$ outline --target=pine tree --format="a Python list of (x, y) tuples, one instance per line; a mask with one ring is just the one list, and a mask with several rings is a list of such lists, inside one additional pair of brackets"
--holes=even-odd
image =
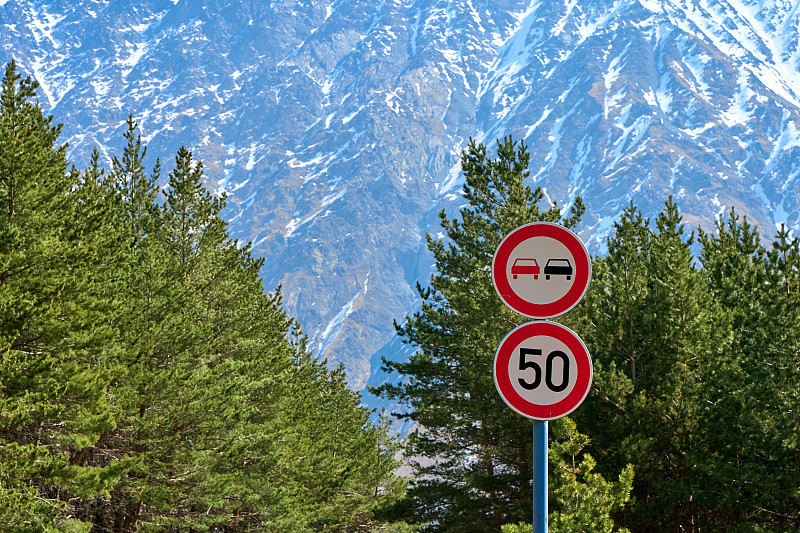
[(798, 354), (800, 350), (798, 323), (798, 241), (790, 238), (784, 227), (780, 229), (769, 253), (763, 246), (757, 229), (731, 211), (726, 222), (720, 219), (713, 235), (701, 234), (702, 247), (701, 260), (711, 294), (722, 305), (721, 322), (730, 324), (729, 335), (725, 346), (726, 356), (714, 377), (717, 384), (708, 414), (710, 429), (708, 439), (715, 450), (715, 462), (709, 473), (719, 490), (718, 509), (711, 522), (717, 531), (749, 531), (761, 528), (771, 531), (795, 531), (800, 525), (797, 510), (800, 506), (796, 491), (800, 476), (797, 461), (791, 458), (799, 458), (797, 408)]
[(346, 387), (344, 373), (314, 359), (295, 321), (283, 311), (280, 290), (265, 294), (259, 272), (264, 260), (253, 258), (249, 245), (231, 240), (220, 214), (226, 203), (202, 187), (202, 167), (185, 148), (178, 151), (162, 203), (158, 201), (159, 162), (148, 176), (144, 166), (145, 152), (134, 120), (129, 116), (122, 157), (113, 159), (111, 173), (100, 168), (97, 150), (84, 173), (67, 167), (65, 147), (55, 147), (59, 131), (31, 100), (37, 84), (16, 74), (13, 62), (7, 70), (0, 102), (0, 440), (0, 528), (13, 527), (15, 531), (274, 531), (360, 531), (370, 527), (390, 531), (372, 517), (372, 509), (402, 489), (392, 475), (394, 446), (384, 426), (373, 425), (357, 394)]
[(622, 522), (633, 531), (671, 530), (678, 528), (689, 531), (706, 530), (719, 513), (720, 493), (713, 474), (718, 440), (708, 418), (715, 402), (722, 401), (730, 390), (715, 389), (715, 382), (729, 384), (725, 376), (729, 371), (725, 349), (731, 330), (720, 305), (709, 291), (704, 274), (697, 267), (691, 250), (693, 236), (685, 237), (680, 214), (670, 197), (656, 220), (654, 229), (633, 205), (626, 209), (608, 241), (608, 255), (594, 262), (592, 286), (580, 311), (582, 324), (576, 324), (594, 357), (596, 383), (584, 409), (576, 415), (579, 428), (593, 439), (589, 448), (604, 472), (613, 471), (630, 461), (636, 469), (631, 505)]
[(98, 223), (96, 213), (86, 207), (87, 198), (80, 193), (79, 172), (67, 170), (66, 146), (55, 146), (60, 132), (32, 101), (38, 84), (29, 78), (22, 79), (13, 61), (6, 68), (0, 99), (0, 260), (0, 438), (0, 493), (0, 527), (12, 526), (19, 531), (48, 531), (57, 528), (80, 530), (83, 526), (68, 515), (59, 515), (63, 502), (75, 496), (93, 497), (107, 492), (129, 465), (126, 460), (112, 461), (103, 467), (82, 464), (74, 459), (103, 432), (114, 426), (116, 420), (106, 393), (110, 377), (105, 368), (86, 364), (96, 359), (99, 348), (93, 325), (108, 303), (94, 295), (95, 280), (89, 267), (99, 251), (87, 229)]
[[(626, 528), (617, 529), (612, 516), (626, 505), (629, 499), (634, 477), (633, 465), (627, 465), (620, 474), (618, 482), (607, 482), (601, 474), (593, 472), (597, 462), (584, 450), (590, 441), (588, 437), (579, 433), (573, 420), (566, 417), (555, 421), (550, 425), (554, 441), (549, 451), (549, 460), (553, 477), (552, 485), (557, 488), (552, 498), (554, 505), (550, 510), (550, 520), (548, 530), (553, 533), (610, 533), (614, 531), (621, 533), (629, 532)], [(534, 527), (529, 523), (503, 525), (502, 533), (529, 533)]]
[(561, 211), (555, 204), (545, 211), (539, 209), (544, 194), (527, 186), (529, 155), (525, 146), (508, 138), (498, 144), (497, 158), (488, 159), (485, 147), (472, 141), (462, 156), (462, 168), (465, 174), (464, 197), (470, 204), (460, 211), (460, 219), (448, 219), (444, 211), (439, 215), (448, 239), (439, 241), (428, 235), (428, 246), (435, 258), (438, 272), (431, 280), (431, 287), (419, 287), (423, 308), (396, 328), (403, 341), (420, 349), (408, 362), (384, 362), (385, 370), (401, 375), (400, 384), (380, 386), (373, 392), (405, 404), (410, 409), (399, 417), (413, 419), (420, 428), (410, 436), (405, 455), (415, 469), (416, 478), (405, 499), (387, 511), (388, 516), (404, 517), (425, 525), (428, 531), (499, 531), (502, 525), (525, 521), (531, 514), (531, 456), (532, 434), (530, 423), (509, 410), (497, 394), (492, 377), (492, 362), (499, 342), (506, 333), (524, 320), (503, 306), (493, 288), (490, 271), (493, 253), (504, 236), (519, 225), (538, 220), (561, 221), (568, 227), (576, 225), (584, 209), (581, 200), (577, 197), (568, 218), (562, 220)]
[(99, 530), (135, 531), (145, 527), (178, 532), (220, 527), (228, 531), (345, 531), (355, 523), (370, 522), (369, 510), (389, 495), (375, 496), (378, 487), (395, 489), (391, 482), (392, 450), (384, 428), (373, 427), (356, 394), (345, 387), (343, 372), (327, 372), (323, 363), (313, 360), (295, 323), (282, 310), (280, 292), (265, 295), (259, 273), (263, 260), (252, 258), (250, 247), (231, 240), (220, 214), (225, 205), (225, 197), (215, 198), (202, 185), (202, 167), (185, 148), (178, 151), (161, 206), (154, 203), (157, 173), (144, 174), (144, 153), (134, 121), (129, 120), (125, 153), (106, 180), (94, 164), (86, 172), (85, 184), (98, 187), (117, 214), (106, 222), (119, 239), (119, 253), (104, 265), (107, 292), (115, 294), (117, 306), (108, 320), (115, 325), (106, 355), (108, 365), (119, 370), (113, 393), (119, 418), (115, 429), (96, 442), (86, 460), (101, 463), (104, 457), (127, 456), (133, 465), (105, 500), (85, 501), (75, 511)]

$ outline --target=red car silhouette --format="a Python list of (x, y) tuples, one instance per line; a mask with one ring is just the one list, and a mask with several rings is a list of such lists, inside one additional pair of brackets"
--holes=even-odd
[(511, 271), (513, 279), (517, 279), (518, 275), (532, 275), (536, 281), (540, 272), (540, 267), (535, 259), (517, 258), (512, 266)]

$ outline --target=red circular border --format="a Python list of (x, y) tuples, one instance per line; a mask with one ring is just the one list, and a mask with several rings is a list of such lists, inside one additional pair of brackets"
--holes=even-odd
[[(500, 395), (507, 405), (521, 415), (538, 420), (553, 420), (567, 415), (577, 408), (587, 396), (591, 386), (593, 375), (593, 367), (588, 350), (580, 338), (570, 329), (560, 324), (547, 321), (524, 323), (507, 334), (498, 347), (495, 357), (493, 369), (495, 384)], [(575, 357), (577, 365), (577, 380), (571, 392), (559, 402), (549, 405), (537, 405), (526, 400), (514, 390), (508, 371), (510, 359), (516, 349), (524, 340), (537, 336), (547, 336), (555, 338), (564, 343)]]
[[(516, 228), (501, 241), (494, 255), (492, 265), (492, 278), (495, 289), (502, 301), (514, 311), (530, 318), (552, 318), (565, 313), (575, 307), (587, 291), (591, 276), (591, 261), (587, 250), (578, 236), (562, 226), (548, 222), (534, 222)], [(557, 240), (566, 246), (575, 260), (575, 280), (570, 289), (564, 296), (554, 302), (543, 304), (532, 303), (518, 296), (511, 287), (507, 275), (507, 264), (513, 250), (525, 240), (540, 236), (548, 237)]]

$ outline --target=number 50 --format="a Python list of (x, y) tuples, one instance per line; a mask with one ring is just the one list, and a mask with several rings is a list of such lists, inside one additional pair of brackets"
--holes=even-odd
[[(554, 350), (547, 355), (545, 363), (545, 383), (547, 388), (554, 392), (561, 392), (566, 389), (569, 383), (569, 372), (570, 360), (566, 353), (560, 350)], [(542, 374), (542, 370), (538, 362), (531, 360), (527, 360), (528, 356), (542, 356), (542, 350), (533, 348), (519, 348), (519, 370), (525, 370), (530, 368), (534, 370), (534, 379), (531, 383), (522, 378), (518, 378), (519, 385), (528, 390), (533, 390), (539, 387), (541, 383)], [(562, 374), (560, 383), (557, 385), (553, 383), (553, 362), (556, 358), (560, 358), (562, 362)]]

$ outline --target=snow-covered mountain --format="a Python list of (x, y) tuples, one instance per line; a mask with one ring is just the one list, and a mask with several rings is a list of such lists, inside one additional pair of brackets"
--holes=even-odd
[(12, 59), (41, 83), (41, 104), (63, 124), (73, 160), (84, 165), (94, 145), (107, 155), (120, 152), (124, 120), (130, 112), (139, 121), (152, 163), (158, 154), (167, 169), (179, 145), (186, 145), (205, 163), (209, 189), (228, 193), (231, 232), (266, 258), (263, 274), (268, 290), (282, 283), (287, 310), (300, 320), (317, 354), (345, 364), (353, 387), (380, 381), (378, 356), (403, 357), (391, 324), (416, 308), (415, 282), (429, 280), (432, 262), (424, 247), (424, 232), (438, 232), (438, 210), (460, 206), (460, 152), (471, 136), (490, 145), (506, 134), (525, 141), (532, 153), (532, 184), (543, 186), (549, 198), (566, 207), (580, 194), (589, 208), (580, 234), (599, 253), (617, 215), (632, 201), (650, 216), (659, 211), (668, 194), (674, 195), (689, 225), (711, 227), (716, 216), (733, 206), (771, 236), (778, 222), (800, 230), (800, 93), (798, 0), (276, 0), (272, 1), (172, 0), (112, 1), (79, 0), (0, 0), (0, 61)]

